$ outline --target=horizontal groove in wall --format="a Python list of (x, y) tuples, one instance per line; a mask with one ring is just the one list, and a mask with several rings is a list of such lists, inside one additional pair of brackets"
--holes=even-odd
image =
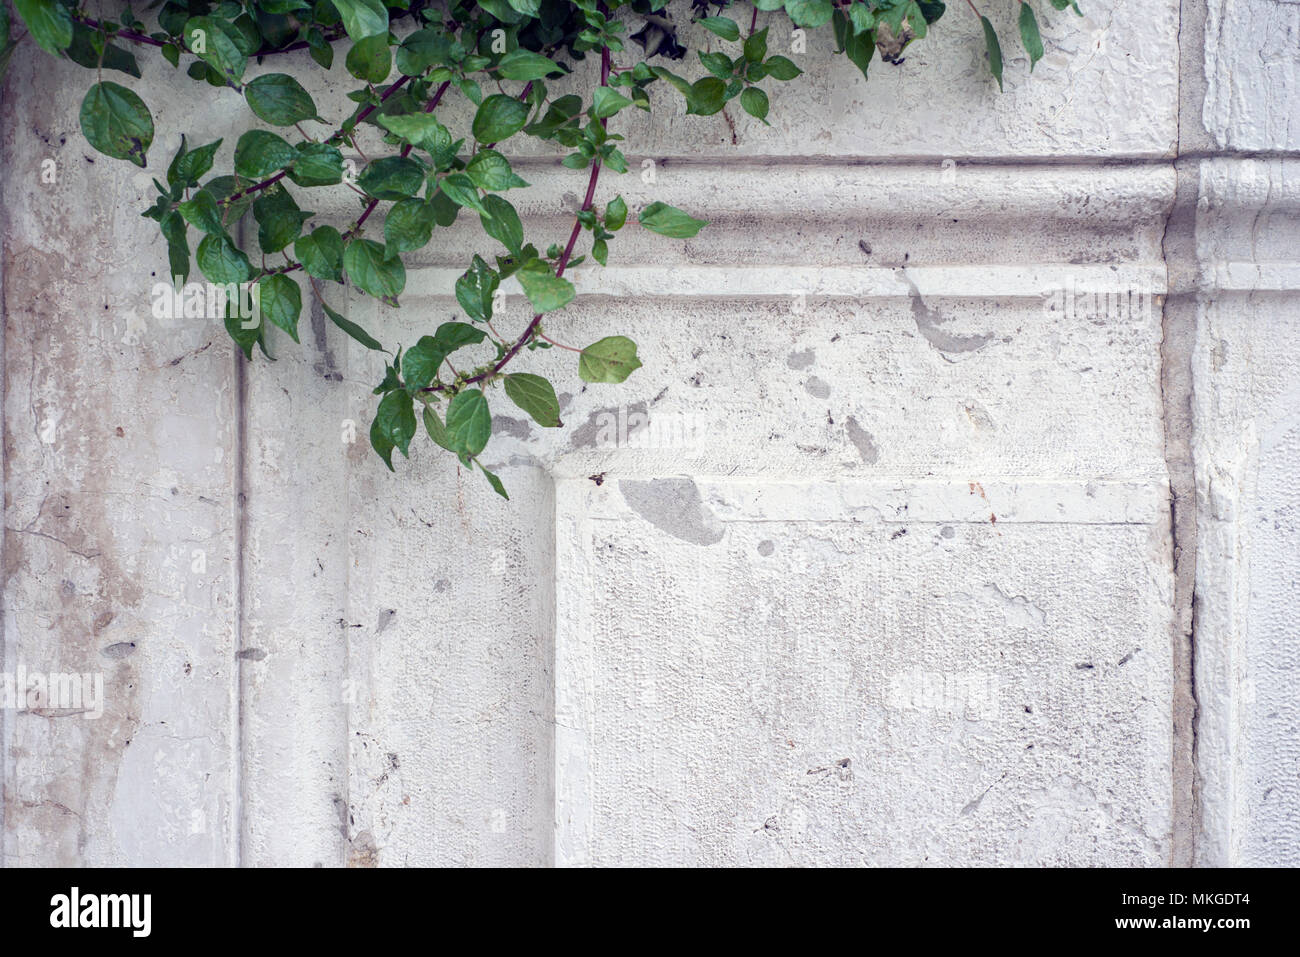
[[(645, 158), (652, 158), (666, 166), (718, 169), (725, 168), (786, 168), (804, 166), (831, 168), (930, 167), (951, 160), (961, 165), (984, 168), (1009, 168), (1022, 169), (1038, 167), (1057, 169), (1076, 167), (1081, 169), (1114, 168), (1129, 166), (1167, 166), (1179, 161), (1300, 159), (1300, 151), (1243, 151), (1226, 150), (1177, 153), (1146, 153), (1101, 155), (1051, 155), (999, 156), (951, 153), (913, 154), (890, 156), (853, 155), (739, 155), (698, 153), (687, 155), (625, 152), (629, 165), (635, 167)], [(519, 168), (559, 167), (559, 159), (542, 156), (511, 157), (512, 164)]]
[[(744, 477), (691, 474), (691, 478), (710, 511), (719, 521), (788, 521), (918, 523), (1149, 525), (1158, 520), (1168, 501), (1167, 481), (1147, 479), (1073, 480), (1054, 479), (1018, 480), (978, 477), (974, 481), (941, 479), (750, 480)], [(609, 520), (631, 519), (636, 516), (619, 489), (619, 482), (673, 479), (673, 475), (620, 474), (612, 469), (598, 487), (584, 475), (566, 475), (562, 459), (554, 472), (557, 482), (576, 482), (587, 487), (585, 515), (589, 518)]]
[[(856, 267), (734, 266), (654, 266), (581, 267), (569, 273), (580, 295), (649, 298), (783, 298), (799, 294), (815, 298), (909, 298), (913, 296), (973, 299), (1038, 299), (1068, 289), (1080, 294), (1136, 292), (1150, 296), (1163, 295), (1167, 286), (1163, 263), (1100, 265)], [(419, 298), (450, 297), (461, 270), (432, 267), (410, 271), (404, 301), (408, 305)], [(501, 285), (506, 296), (523, 294), (513, 276)]]
[[(694, 166), (672, 162), (642, 171), (635, 165), (626, 176), (607, 174), (599, 178), (597, 204), (621, 193), (635, 212), (640, 205), (656, 200), (692, 207), (698, 214), (827, 221), (867, 216), (896, 220), (933, 216), (976, 216), (1004, 221), (1045, 218), (1088, 223), (1125, 223), (1162, 217), (1172, 199), (1176, 176), (1172, 165), (1074, 168), (1042, 166), (1009, 168), (933, 164), (925, 171), (892, 165), (850, 166), (806, 164), (771, 166)], [(528, 168), (519, 163), (533, 188), (503, 193), (525, 216), (572, 215), (587, 177), (553, 163)], [(315, 210), (322, 215), (355, 216), (356, 196), (340, 190), (320, 196)]]

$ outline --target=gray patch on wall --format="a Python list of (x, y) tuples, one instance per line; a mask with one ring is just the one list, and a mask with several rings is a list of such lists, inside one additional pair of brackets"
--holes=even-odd
[(804, 386), (805, 390), (815, 398), (824, 399), (830, 397), (831, 389), (828, 383), (818, 377), (814, 376), (808, 379)]
[[(594, 410), (589, 416), (587, 422), (573, 431), (570, 441), (570, 448), (596, 448), (598, 439), (613, 423), (618, 441), (629, 438), (647, 426), (648, 418), (647, 404), (645, 400), (626, 406), (626, 417), (620, 417), (620, 407), (610, 407)], [(628, 426), (627, 436), (618, 435), (618, 431), (631, 421), (635, 414), (635, 427)]]
[(869, 465), (877, 463), (879, 457), (879, 450), (875, 443), (871, 434), (861, 427), (854, 417), (850, 416), (846, 421), (845, 425), (848, 438), (857, 449), (864, 463)]
[(801, 370), (808, 368), (812, 365), (815, 359), (815, 352), (811, 349), (790, 353), (786, 359), (787, 366), (792, 369)]
[(928, 343), (947, 358), (949, 353), (967, 353), (977, 351), (993, 339), (992, 334), (976, 335), (959, 335), (948, 332), (940, 327), (949, 321), (949, 317), (943, 316), (926, 305), (917, 286), (905, 269), (900, 271), (911, 289), (911, 307), (914, 320), (918, 330)]
[(619, 489), (627, 504), (647, 521), (676, 538), (693, 544), (704, 545), (716, 544), (723, 538), (724, 530), (722, 524), (703, 502), (696, 484), (690, 478), (665, 478), (650, 480), (620, 480)]

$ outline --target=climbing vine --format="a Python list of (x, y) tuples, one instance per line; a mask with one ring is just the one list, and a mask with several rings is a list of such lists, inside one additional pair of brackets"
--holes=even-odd
[[(766, 124), (771, 82), (793, 81), (803, 71), (788, 57), (769, 49), (769, 33), (831, 28), (836, 48), (866, 75), (874, 56), (893, 64), (947, 12), (939, 0), (692, 0), (689, 14), (709, 43), (690, 63), (686, 38), (662, 0), (171, 0), (150, 3), (151, 26), (126, 7), (111, 16), (69, 0), (12, 0), (19, 19), (39, 47), (95, 72), (79, 114), (86, 140), (100, 153), (146, 167), (156, 127), (141, 96), (105, 75), (141, 76), (136, 53), (155, 53), (199, 84), (201, 98), (241, 96), (260, 124), (237, 138), (229, 171), (212, 175), (222, 140), (191, 146), (185, 138), (155, 182), (158, 198), (143, 215), (159, 223), (175, 283), (187, 283), (193, 262), (207, 281), (229, 291), (220, 303), (227, 332), (248, 358), (266, 349), (271, 325), (297, 341), (303, 282), (311, 284), (329, 320), (362, 345), (387, 356), (369, 441), (391, 470), (394, 450), (407, 455), (421, 422), (430, 439), (469, 468), (478, 467), (503, 497), (504, 486), (479, 460), (492, 432), (488, 398), (496, 389), (543, 427), (560, 426), (557, 392), (547, 378), (519, 369), (521, 353), (561, 346), (577, 353), (577, 373), (584, 382), (622, 383), (640, 365), (635, 342), (617, 333), (578, 349), (550, 337), (548, 319), (576, 296), (565, 272), (589, 257), (602, 266), (631, 212), (621, 196), (596, 204), (600, 172), (626, 173), (628, 165), (611, 124), (625, 109), (651, 110), (653, 88), (684, 97), (687, 115), (712, 116), (734, 98), (749, 115)], [(328, 285), (345, 283), (396, 309), (407, 282), (403, 256), (421, 250), (462, 215), (478, 217), (492, 254), (474, 256), (454, 287), (465, 321), (447, 321), (409, 345), (389, 348), (329, 304)], [(512, 168), (504, 144), (520, 134), (551, 142), (567, 168), (587, 172), (586, 190), (565, 243), (530, 243), (508, 193), (529, 186)], [(286, 54), (309, 58), (326, 71), (340, 58), (356, 84), (343, 102), (321, 106), (297, 79), (273, 67)], [(358, 213), (344, 229), (320, 223), (301, 205), (313, 189), (347, 189), (356, 194)], [(636, 212), (638, 226), (670, 238), (692, 238), (707, 223), (657, 200)], [(499, 331), (492, 321), (501, 283), (513, 275), (531, 305), (532, 317), (520, 332)], [(1019, 34), (1032, 69), (1044, 52), (1032, 1), (1017, 3)], [(965, 2), (982, 25), (990, 71), (1002, 86), (1003, 56), (995, 28), (971, 0)], [(452, 130), (438, 115), (448, 96), (464, 96), (475, 106), (470, 128)], [(18, 41), (8, 9), (0, 3), (0, 69)], [(365, 128), (382, 138), (390, 154), (367, 158), (356, 140)], [(574, 73), (587, 82), (584, 92), (553, 95), (546, 85)], [(251, 214), (257, 237), (241, 246), (236, 227)], [(1056, 11), (1079, 10), (1075, 0), (1046, 0)]]

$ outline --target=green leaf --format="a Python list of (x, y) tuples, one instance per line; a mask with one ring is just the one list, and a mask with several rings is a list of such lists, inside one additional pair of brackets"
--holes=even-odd
[(618, 231), (624, 224), (627, 218), (628, 208), (626, 203), (620, 194), (606, 206), (604, 221), (605, 228), (612, 232)]
[(389, 256), (422, 248), (430, 241), (435, 222), (433, 207), (426, 201), (417, 197), (411, 197), (396, 203), (388, 212), (384, 225), (384, 232), (386, 243), (385, 251)]
[(582, 110), (582, 98), (573, 94), (568, 94), (553, 101), (542, 119), (526, 127), (526, 133), (545, 139), (553, 138), (560, 129), (574, 125), (574, 119)]
[(376, 84), (385, 80), (391, 71), (392, 65), (392, 53), (389, 46), (387, 31), (357, 41), (347, 53), (345, 64), (347, 71), (353, 76), (368, 83)]
[(823, 26), (830, 21), (834, 9), (831, 0), (786, 0), (785, 8), (790, 18), (797, 26), (805, 28), (815, 28)]
[(517, 275), (520, 284), (536, 313), (543, 313), (562, 308), (575, 298), (575, 290), (571, 282), (554, 274), (548, 264), (539, 260), (533, 260), (520, 269)]
[(497, 476), (482, 465), (482, 463), (475, 460), (476, 463), (485, 476), (496, 493), (509, 501), (509, 497), (502, 482)]
[(413, 76), (420, 75), (432, 66), (445, 64), (449, 61), (453, 41), (440, 29), (426, 28), (413, 33), (404, 40), (395, 55), (396, 66), (401, 74)]
[(516, 49), (504, 55), (496, 68), (501, 77), (517, 81), (532, 81), (541, 79), (553, 73), (564, 72), (560, 65), (546, 56), (523, 49)]
[(439, 367), (447, 355), (447, 350), (432, 336), (427, 335), (420, 338), (417, 343), (401, 355), (402, 376), (405, 380), (408, 390), (415, 391), (425, 388), (435, 379)]
[(211, 67), (227, 82), (238, 84), (242, 77), (247, 63), (247, 58), (236, 43), (237, 30), (227, 22), (210, 16), (191, 17), (186, 23), (183, 32), (184, 42), (192, 52)]
[(742, 107), (746, 112), (760, 120), (766, 122), (766, 118), (769, 108), (768, 96), (759, 87), (748, 87), (741, 94), (740, 99)]
[[(79, 23), (74, 23), (72, 41), (65, 51), (70, 60), (88, 69), (110, 69), (120, 71), (139, 79), (141, 75), (135, 56), (131, 53), (103, 41), (99, 33), (90, 29)], [(167, 50), (175, 51), (175, 47), (163, 47), (162, 52), (166, 55)]]
[(527, 187), (529, 184), (514, 173), (507, 159), (496, 150), (484, 149), (473, 156), (467, 165), (465, 171), (475, 185), (484, 190), (506, 190), (518, 187)]
[(869, 65), (876, 48), (874, 30), (847, 36), (845, 43), (845, 56), (857, 66), (865, 78), (868, 76)]
[(423, 419), (426, 430), (430, 437), (436, 444), (450, 452), (459, 453), (458, 449), (454, 446), (442, 420), (431, 406), (426, 405), (423, 412)]
[(177, 207), (180, 214), (186, 221), (204, 233), (224, 233), (220, 210), (214, 197), (207, 190), (199, 190), (190, 200), (183, 202)]
[(383, 0), (332, 0), (347, 33), (354, 42), (358, 42), (368, 37), (387, 32), (389, 25), (388, 10)]
[(188, 246), (185, 223), (179, 212), (174, 210), (161, 217), (160, 226), (162, 234), (168, 243), (170, 277), (180, 277), (181, 284), (188, 280), (190, 269), (190, 251)]
[(494, 143), (499, 142), (520, 131), (528, 121), (529, 107), (524, 103), (513, 97), (502, 94), (495, 94), (483, 100), (476, 113), (472, 125), (472, 131), (475, 139), (482, 143)]
[(704, 116), (712, 115), (720, 111), (726, 102), (726, 85), (721, 78), (710, 76), (696, 81), (691, 87), (687, 98), (688, 104), (688, 114), (692, 114)]
[(56, 0), (13, 0), (16, 11), (39, 46), (48, 53), (56, 55), (69, 46), (73, 37), (73, 25), (67, 8)]
[(864, 2), (855, 2), (848, 9), (848, 16), (856, 33), (862, 33), (868, 31), (873, 31), (876, 25), (876, 17), (868, 3)]
[(326, 70), (332, 68), (333, 56), (333, 48), (329, 41), (325, 39), (323, 32), (317, 27), (312, 27), (308, 32), (307, 40), (309, 47), (309, 51), (311, 58)]
[(483, 198), (484, 212), (480, 214), (482, 225), (486, 233), (499, 241), (513, 254), (518, 254), (521, 250), (524, 238), (524, 232), (518, 213), (508, 201), (496, 194), (489, 194)]
[(485, 209), (477, 187), (469, 176), (464, 173), (452, 173), (442, 179), (439, 183), (439, 191), (458, 205), (470, 208), (482, 213)]
[(355, 237), (347, 246), (344, 253), (344, 267), (350, 280), (365, 292), (392, 306), (397, 306), (397, 298), (404, 289), (406, 278), (405, 268), (399, 257), (387, 257), (383, 246), (373, 241)]
[(246, 281), (252, 275), (252, 268), (246, 256), (226, 234), (209, 234), (201, 241), (197, 250), (196, 259), (200, 269), (206, 278), (217, 284), (238, 283)]
[(260, 345), (265, 353), (264, 331), (262, 327), (260, 315), (254, 324), (247, 324), (237, 313), (233, 306), (228, 302), (224, 325), (228, 333), (248, 359), (252, 359), (252, 350), (255, 345)]
[(386, 394), (379, 404), (375, 420), (381, 437), (409, 458), (409, 444), (416, 431), (416, 423), (412, 397), (404, 391), (396, 390)]
[(86, 139), (94, 149), (113, 158), (126, 159), (143, 169), (146, 165), (146, 155), (154, 135), (154, 125), (146, 104), (131, 90), (109, 81), (93, 84), (82, 101), (80, 112), (80, 124)]
[(284, 249), (300, 235), (303, 223), (312, 217), (313, 213), (302, 211), (287, 190), (277, 183), (259, 194), (254, 204), (254, 216), (259, 225), (258, 240), (263, 253), (277, 252)]
[(402, 374), (406, 380), (408, 391), (417, 391), (426, 387), (436, 378), (439, 367), (448, 356), (462, 347), (481, 343), (487, 335), (476, 327), (460, 322), (448, 322), (440, 325), (433, 336), (424, 336), (402, 356)]
[(254, 129), (242, 134), (235, 148), (234, 165), (236, 174), (246, 179), (259, 180), (266, 178), (294, 162), (298, 155), (297, 151), (281, 137), (268, 131)]
[(481, 329), (463, 322), (452, 321), (441, 324), (436, 331), (434, 338), (448, 355), (465, 346), (479, 344), (486, 338), (486, 334)]
[(1023, 1), (1020, 5), (1019, 20), (1019, 29), (1023, 45), (1030, 58), (1031, 72), (1036, 64), (1044, 55), (1044, 48), (1035, 14), (1029, 4)]
[(753, 33), (745, 40), (743, 47), (743, 55), (745, 60), (752, 63), (762, 62), (767, 52), (767, 41), (768, 27)]
[(385, 433), (377, 414), (368, 433), (372, 447), (385, 463), (390, 471), (394, 471), (391, 459), (394, 445)]
[(542, 427), (550, 428), (558, 427), (562, 424), (559, 417), (559, 404), (553, 385), (545, 378), (534, 374), (520, 373), (505, 376), (504, 387), (507, 395), (515, 405), (525, 412)]
[(740, 30), (735, 21), (727, 17), (711, 16), (699, 20), (700, 25), (716, 35), (726, 40), (735, 41), (740, 38)]
[(187, 152), (182, 136), (182, 144), (168, 169), (167, 176), (169, 186), (185, 188), (196, 185), (212, 166), (215, 153), (222, 143), (221, 139)]
[(341, 329), (355, 340), (367, 348), (376, 351), (384, 351), (382, 345), (372, 337), (360, 326), (338, 313), (322, 300), (321, 304), (327, 316)]
[(653, 232), (673, 238), (689, 238), (695, 236), (703, 226), (707, 225), (707, 221), (695, 219), (679, 209), (661, 202), (653, 202), (642, 210), (639, 217), (640, 224)]
[[(209, 179), (202, 187), (212, 193), (224, 210), (223, 220), (228, 229), (239, 222), (252, 205), (253, 197), (243, 192), (247, 184), (243, 183), (236, 176), (224, 175)], [(240, 198), (230, 201), (230, 197), (241, 193)]]
[[(946, 4), (940, 0), (917, 0), (917, 4), (921, 10), (924, 18), (928, 23), (932, 24), (942, 17), (946, 11)], [(1066, 0), (1067, 3), (1073, 0)]]
[(983, 28), (988, 54), (989, 66), (999, 85), (999, 90), (1003, 91), (1003, 60), (999, 42), (996, 32), (987, 17), (981, 15), (980, 19)]
[(777, 80), (788, 81), (803, 73), (793, 62), (784, 56), (777, 55), (767, 59), (764, 65), (767, 74)]
[(378, 122), (387, 129), (402, 139), (436, 156), (450, 147), (452, 140), (450, 132), (434, 115), (425, 113), (413, 114), (386, 114), (379, 117)]
[(479, 454), (486, 445), (491, 433), (491, 417), (486, 398), (479, 389), (466, 389), (456, 394), (449, 404), (446, 414), (446, 430), (448, 438), (457, 451), (462, 451), (471, 456)]
[(625, 107), (632, 105), (632, 101), (608, 86), (597, 86), (594, 92), (593, 99), (593, 114), (596, 119), (600, 119), (610, 117)]
[(295, 256), (309, 276), (323, 280), (338, 281), (342, 280), (343, 240), (339, 231), (331, 226), (325, 225), (317, 228), (308, 235), (298, 238), (294, 244)]
[(341, 151), (336, 147), (323, 143), (304, 142), (298, 145), (297, 153), (288, 177), (294, 184), (305, 187), (333, 185), (341, 182), (343, 175), (343, 159)]
[(928, 32), (928, 22), (918, 4), (913, 0), (908, 0), (906, 11), (906, 17), (916, 39), (924, 38)]
[(713, 75), (725, 81), (731, 79), (735, 71), (735, 66), (730, 58), (721, 52), (700, 52), (698, 55), (701, 62)]
[(420, 163), (408, 156), (389, 156), (370, 162), (357, 180), (357, 186), (374, 198), (385, 200), (398, 200), (415, 195), (423, 187), (425, 179), (425, 169)]
[(260, 310), (262, 317), (287, 332), (298, 343), (297, 321), (301, 311), (301, 291), (296, 281), (284, 274), (276, 274), (264, 278), (258, 282)]
[(582, 350), (579, 361), (579, 376), (584, 381), (594, 383), (621, 383), (634, 371), (642, 365), (636, 354), (636, 344), (625, 336), (612, 336), (604, 338)]
[(318, 115), (314, 102), (311, 97), (299, 82), (287, 74), (278, 73), (257, 77), (246, 85), (244, 91), (247, 102), (254, 113), (265, 122), (278, 126), (289, 126), (302, 121), (315, 119)]
[(468, 316), (475, 321), (485, 321), (492, 318), (493, 296), (499, 284), (499, 277), (480, 256), (475, 255), (469, 269), (456, 281), (455, 288), (457, 300)]

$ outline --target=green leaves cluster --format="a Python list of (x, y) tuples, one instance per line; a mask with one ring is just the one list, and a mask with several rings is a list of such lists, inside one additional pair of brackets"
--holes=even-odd
[[(419, 428), (468, 468), (479, 468), (500, 495), (505, 488), (479, 461), (491, 436), (491, 406), (507, 401), (544, 429), (561, 426), (561, 407), (551, 381), (513, 365), (521, 354), (561, 346), (543, 330), (543, 321), (572, 302), (577, 291), (565, 272), (587, 259), (606, 266), (611, 243), (628, 224), (673, 239), (692, 239), (707, 223), (659, 200), (632, 211), (621, 195), (596, 203), (599, 173), (627, 171), (617, 120), (626, 110), (650, 111), (655, 88), (684, 98), (687, 114), (710, 117), (736, 99), (744, 113), (767, 125), (773, 85), (802, 75), (793, 58), (769, 48), (769, 38), (789, 35), (776, 11), (803, 30), (831, 28), (837, 48), (866, 75), (875, 53), (893, 63), (947, 11), (941, 0), (717, 0), (694, 4), (695, 26), (678, 30), (661, 0), (165, 0), (150, 5), (150, 25), (128, 10), (104, 20), (68, 0), (11, 0), (17, 15), (41, 49), (95, 71), (79, 112), (83, 133), (94, 150), (146, 169), (156, 134), (151, 109), (126, 83), (142, 75), (135, 55), (154, 52), (208, 90), (193, 106), (202, 112), (206, 101), (242, 97), (254, 122), (232, 143), (181, 144), (153, 181), (157, 196), (143, 215), (157, 222), (166, 245), (170, 274), (181, 284), (196, 270), (209, 283), (252, 291), (256, 307), (250, 316), (229, 296), (226, 330), (246, 356), (272, 353), (280, 333), (297, 342), (306, 282), (327, 319), (360, 347), (386, 357), (369, 442), (391, 470), (395, 451), (407, 456)], [(330, 305), (331, 288), (345, 283), (389, 308), (399, 308), (407, 286), (406, 257), (427, 247), (463, 215), (481, 228), (481, 245), (453, 287), (464, 320), (447, 321), (406, 347), (387, 348), (378, 337)], [(513, 168), (504, 144), (521, 135), (552, 144), (569, 169), (588, 171), (588, 186), (567, 242), (531, 243), (512, 197), (530, 184)], [(612, 334), (574, 352), (579, 379), (590, 384), (621, 383), (642, 364), (632, 339)], [(354, 87), (335, 102), (319, 104), (298, 76), (276, 66), (294, 53), (298, 67), (309, 60), (328, 70), (338, 53)], [(356, 213), (348, 223), (326, 222), (313, 211), (310, 189), (347, 189), (356, 195)], [(1020, 0), (1017, 24), (1032, 68), (1044, 54), (1033, 0)], [(526, 298), (531, 316), (522, 330), (497, 328), (506, 321), (494, 314), (507, 294)], [(474, 106), (471, 122), (456, 129), (440, 106), (450, 97), (462, 97)], [(981, 14), (991, 70), (1002, 83), (1003, 61), (996, 30)], [(14, 49), (8, 8), (0, 3), (0, 70)], [(589, 80), (585, 90), (557, 95), (547, 87), (577, 72)], [(690, 78), (668, 68), (698, 39)], [(1046, 0), (1055, 10), (1078, 9), (1075, 0)]]

